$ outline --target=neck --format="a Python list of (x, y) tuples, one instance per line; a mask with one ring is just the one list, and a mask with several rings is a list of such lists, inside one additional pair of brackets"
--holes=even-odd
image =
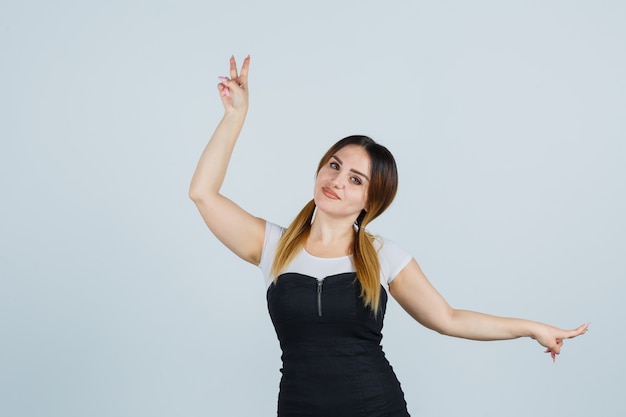
[(328, 217), (323, 213), (317, 212), (311, 226), (310, 233), (308, 239), (308, 246), (323, 247), (336, 250), (350, 252), (354, 239), (355, 230), (353, 225), (354, 219), (337, 219)]

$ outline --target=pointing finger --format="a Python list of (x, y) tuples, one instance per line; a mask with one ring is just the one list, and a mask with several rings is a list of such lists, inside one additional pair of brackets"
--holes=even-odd
[(236, 62), (234, 56), (231, 56), (230, 59), (230, 78), (233, 79), (237, 79), (238, 76), (237, 71)]
[(574, 329), (566, 332), (566, 334), (564, 338), (573, 338), (580, 335), (584, 334), (588, 331), (590, 323), (586, 323)]

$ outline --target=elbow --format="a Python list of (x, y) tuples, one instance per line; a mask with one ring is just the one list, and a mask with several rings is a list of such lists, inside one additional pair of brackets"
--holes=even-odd
[(438, 324), (438, 325), (427, 326), (427, 327), (441, 335), (446, 336), (453, 336), (453, 334), (449, 329), (449, 328), (443, 325)]
[(197, 192), (199, 191), (197, 190), (192, 187), (190, 187), (188, 194), (189, 198), (195, 203), (199, 202), (201, 199), (201, 193)]
[(456, 310), (449, 307), (440, 315), (438, 320), (433, 320), (428, 327), (432, 330), (442, 335), (447, 336), (457, 336), (457, 332), (455, 329), (455, 316)]
[(195, 205), (199, 208), (202, 206), (205, 206), (210, 205), (211, 198), (210, 197), (207, 193), (199, 192), (196, 190), (190, 190), (188, 194), (190, 199), (192, 200)]
[(454, 332), (444, 328), (433, 329), (441, 335), (445, 336), (454, 337), (461, 337)]
[(191, 186), (188, 194), (190, 199), (194, 202), (196, 206), (202, 206), (207, 207), (215, 205), (221, 195), (218, 193), (213, 193), (209, 191), (195, 187)]
[(432, 317), (424, 318), (420, 319), (416, 317), (414, 317), (418, 323), (427, 328), (442, 335), (446, 336), (450, 336), (451, 334), (449, 323), (441, 317)]
[(197, 204), (207, 200), (210, 196), (210, 193), (205, 190), (207, 189), (203, 189), (192, 183), (189, 189), (188, 194), (189, 198), (195, 203)]

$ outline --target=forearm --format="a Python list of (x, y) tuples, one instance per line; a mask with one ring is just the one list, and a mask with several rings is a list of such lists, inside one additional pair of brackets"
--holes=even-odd
[(193, 201), (219, 193), (219, 191), (223, 183), (227, 169), (235, 144), (243, 126), (245, 118), (245, 114), (241, 114), (237, 112), (227, 112), (219, 123), (214, 133), (201, 155), (191, 182), (189, 194)]
[(535, 338), (542, 327), (549, 327), (541, 323), (523, 319), (499, 317), (477, 312), (465, 310), (452, 310), (451, 314), (445, 326), (441, 328), (441, 333), (456, 337), (482, 341), (493, 340), (504, 340), (513, 339), (521, 337), (528, 337)]

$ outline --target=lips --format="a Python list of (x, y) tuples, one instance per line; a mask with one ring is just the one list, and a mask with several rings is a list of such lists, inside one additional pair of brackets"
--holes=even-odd
[(338, 195), (333, 191), (330, 189), (326, 187), (322, 187), (322, 191), (325, 196), (332, 199), (340, 199)]

